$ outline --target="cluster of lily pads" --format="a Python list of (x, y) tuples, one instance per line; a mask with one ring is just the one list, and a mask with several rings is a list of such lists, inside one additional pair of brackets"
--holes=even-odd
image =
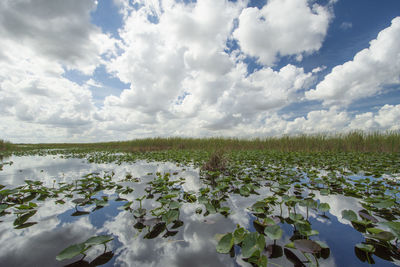
[[(101, 193), (105, 190), (114, 190), (116, 197), (112, 200), (124, 202), (121, 209), (131, 213), (135, 228), (139, 232), (144, 232), (143, 238), (170, 237), (176, 235), (183, 222), (180, 218), (180, 208), (185, 203), (197, 205), (196, 213), (203, 216), (219, 213), (228, 218), (234, 211), (228, 201), (233, 195), (256, 200), (247, 210), (255, 231), (251, 231), (245, 225), (238, 225), (234, 231), (218, 235), (216, 251), (233, 257), (240, 256), (246, 261), (257, 266), (278, 265), (272, 259), (284, 257), (296, 266), (318, 265), (320, 260), (329, 258), (330, 252), (329, 246), (320, 240), (318, 231), (314, 229), (309, 219), (310, 211), (329, 221), (330, 204), (319, 201), (319, 196), (342, 195), (358, 199), (363, 209), (359, 210), (346, 210), (342, 212), (342, 217), (350, 222), (354, 229), (363, 234), (365, 241), (354, 245), (356, 256), (363, 262), (374, 263), (373, 255), (388, 261), (400, 260), (399, 246), (400, 230), (399, 178), (400, 170), (399, 155), (393, 154), (361, 153), (306, 153), (294, 152), (288, 153), (269, 151), (237, 151), (229, 153), (226, 167), (222, 170), (200, 170), (200, 177), (204, 186), (197, 191), (184, 191), (185, 178), (178, 177), (178, 173), (148, 173), (152, 179), (146, 183), (145, 194), (130, 201), (123, 197), (133, 193), (136, 183), (141, 183), (141, 179), (128, 174), (122, 178), (114, 177), (114, 173), (91, 173), (70, 183), (58, 183), (48, 188), (39, 181), (26, 180), (25, 184), (11, 189), (0, 184), (0, 216), (15, 216), (14, 227), (20, 229), (32, 226), (38, 222), (31, 221), (42, 201), (52, 199), (61, 206), (71, 200), (75, 207), (75, 212), (71, 216), (83, 216), (91, 212), (79, 208), (94, 206), (92, 213), (107, 205), (111, 197)], [(168, 161), (176, 162), (180, 166), (190, 165), (201, 167), (210, 155), (204, 151), (168, 151), (137, 153), (123, 153), (76, 151), (40, 151), (39, 153), (55, 154), (62, 153), (62, 157), (80, 157), (96, 163), (114, 162), (118, 164), (143, 160), (163, 162)], [(98, 236), (68, 247), (57, 256), (58, 260), (68, 259), (84, 253), (95, 244), (105, 244), (111, 240), (112, 236)], [(288, 242), (285, 236), (284, 225), (290, 226), (293, 232)], [(157, 206), (151, 209), (146, 209), (142, 202), (155, 201)], [(260, 189), (268, 189), (267, 195), (260, 195)], [(109, 258), (112, 253), (105, 250)]]

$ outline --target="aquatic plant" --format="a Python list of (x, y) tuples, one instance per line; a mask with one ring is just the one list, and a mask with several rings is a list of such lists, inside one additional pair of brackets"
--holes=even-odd
[(159, 138), (151, 138), (137, 139), (128, 141), (76, 144), (72, 143), (56, 144), (31, 144), (17, 145), (13, 146), (12, 150), (59, 149), (74, 149), (96, 151), (144, 152), (151, 151), (174, 150), (202, 150), (208, 151), (223, 150), (227, 151), (236, 150), (270, 150), (288, 152), (300, 151), (307, 152), (324, 152), (328, 151), (337, 152), (378, 152), (393, 153), (400, 152), (400, 131), (374, 132), (353, 131), (347, 133), (325, 134), (324, 133), (316, 134), (287, 135), (275, 137), (241, 138), (224, 138), (220, 137), (206, 138), (183, 138), (179, 137)]

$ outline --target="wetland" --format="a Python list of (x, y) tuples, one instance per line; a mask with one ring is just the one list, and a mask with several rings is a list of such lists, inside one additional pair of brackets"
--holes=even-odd
[(318, 152), (250, 150), (215, 151), (199, 150), (172, 150), (137, 152), (91, 151), (87, 149), (36, 149), (4, 153), (1, 159), (0, 172), (0, 241), (4, 244), (0, 256), (0, 265), (7, 266), (368, 266), (389, 266), (400, 265), (399, 240), (400, 234), (399, 210), (400, 158), (399, 153), (355, 152)]

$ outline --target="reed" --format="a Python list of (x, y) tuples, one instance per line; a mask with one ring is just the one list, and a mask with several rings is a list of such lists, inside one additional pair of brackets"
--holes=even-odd
[(13, 149), (14, 147), (15, 146), (11, 143), (7, 141), (0, 139), (0, 151), (8, 151)]
[[(209, 138), (183, 138), (179, 137), (159, 138), (161, 137), (153, 138), (137, 139), (128, 141), (108, 142), (97, 143), (31, 144), (17, 145), (15, 149), (66, 149), (75, 148), (93, 150), (107, 150), (129, 152), (143, 151), (172, 150), (205, 150), (209, 151), (222, 150), (226, 151), (233, 150), (271, 150), (288, 152), (293, 151), (299, 151), (312, 152), (327, 151), (348, 152), (352, 151), (367, 152), (380, 152), (395, 153), (400, 152), (400, 131), (380, 132), (368, 132), (354, 131), (347, 133), (302, 135), (259, 138), (246, 139), (217, 137)], [(11, 150), (12, 146), (10, 143), (2, 141), (1, 145)]]

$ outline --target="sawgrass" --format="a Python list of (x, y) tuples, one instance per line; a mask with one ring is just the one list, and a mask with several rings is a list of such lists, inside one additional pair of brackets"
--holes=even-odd
[(93, 150), (107, 150), (129, 152), (143, 151), (174, 150), (205, 150), (209, 151), (224, 150), (271, 150), (288, 152), (295, 151), (315, 152), (322, 151), (333, 151), (344, 152), (348, 151), (371, 152), (380, 152), (395, 153), (400, 152), (400, 131), (382, 132), (367, 132), (355, 131), (348, 133), (326, 134), (302, 135), (245, 139), (216, 137), (212, 138), (183, 138), (179, 137), (161, 138), (149, 138), (126, 141), (94, 143), (82, 143), (30, 144), (22, 144), (14, 146), (7, 142), (0, 143), (4, 150), (17, 149), (21, 150), (30, 149), (66, 149), (75, 148)]

